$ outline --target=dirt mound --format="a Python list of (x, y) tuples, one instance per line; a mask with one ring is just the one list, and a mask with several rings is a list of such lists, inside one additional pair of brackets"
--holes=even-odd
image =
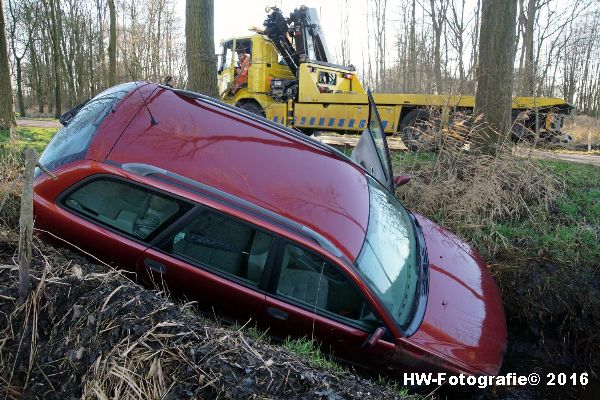
[(22, 306), (17, 305), (17, 270), (14, 263), (17, 242), (9, 233), (0, 232), (0, 363), (0, 384), (7, 398), (33, 399), (118, 398), (122, 399), (241, 398), (363, 399), (368, 398), (387, 399), (398, 398), (398, 394), (350, 373), (340, 374), (312, 367), (307, 362), (279, 347), (254, 339), (239, 331), (225, 328), (194, 313), (190, 305), (177, 305), (156, 293), (144, 289), (108, 267), (95, 265), (79, 255), (63, 249), (55, 249), (36, 240), (32, 270), (32, 294)]

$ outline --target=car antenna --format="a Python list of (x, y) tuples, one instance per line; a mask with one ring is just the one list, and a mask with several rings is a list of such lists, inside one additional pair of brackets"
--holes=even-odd
[(136, 87), (136, 89), (143, 101), (143, 104), (146, 108), (151, 118), (151, 125), (154, 126), (158, 124), (158, 122), (154, 117), (148, 106), (147, 101), (147, 100), (142, 94), (140, 90), (136, 80), (131, 71), (128, 65), (126, 63), (126, 67), (131, 76), (134, 83)]

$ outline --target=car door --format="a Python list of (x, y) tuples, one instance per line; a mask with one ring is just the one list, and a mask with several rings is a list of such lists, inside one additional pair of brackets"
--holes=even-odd
[(290, 335), (317, 339), (333, 355), (355, 364), (375, 368), (384, 366), (392, 354), (395, 346), (393, 338), (388, 333), (371, 345), (366, 345), (366, 341), (377, 328), (383, 326), (381, 320), (374, 315), (368, 303), (352, 280), (345, 275), (340, 267), (318, 255), (302, 247), (282, 239), (278, 246), (278, 256), (274, 263), (274, 271), (264, 310), (264, 318), (269, 321), (272, 334), (282, 337)]
[(367, 128), (362, 134), (356, 146), (351, 155), (351, 159), (360, 165), (370, 174), (393, 193), (395, 189), (394, 179), (392, 171), (392, 164), (386, 137), (377, 108), (370, 91), (368, 91), (369, 111), (368, 124)]
[(176, 295), (182, 295), (191, 300), (197, 300), (201, 308), (243, 320), (254, 319), (264, 306), (265, 295), (263, 279), (268, 279), (268, 273), (264, 271), (270, 260), (269, 256), (273, 238), (269, 233), (229, 215), (197, 204), (197, 210), (164, 233), (151, 248), (147, 249), (141, 256), (138, 263), (138, 271), (145, 281), (150, 281), (157, 286), (166, 288)]
[(48, 220), (47, 224), (53, 226), (62, 233), (63, 238), (92, 254), (96, 254), (104, 261), (134, 272), (139, 255), (148, 247), (150, 242), (167, 226), (187, 212), (191, 205), (152, 188), (126, 179), (109, 175), (94, 175), (75, 184), (57, 198), (57, 212), (53, 220)]

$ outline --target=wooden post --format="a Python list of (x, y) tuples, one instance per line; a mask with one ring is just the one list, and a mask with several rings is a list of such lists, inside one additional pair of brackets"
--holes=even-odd
[(23, 174), (23, 185), (21, 199), (21, 206), (19, 223), (20, 227), (19, 250), (18, 258), (19, 268), (19, 299), (22, 304), (29, 294), (30, 286), (30, 280), (29, 271), (31, 262), (32, 252), (33, 211), (33, 187), (34, 171), (37, 157), (34, 149), (30, 148), (26, 150), (25, 159), (25, 166)]
[(589, 130), (588, 128), (587, 139), (587, 149), (588, 153), (591, 153), (592, 149), (592, 132), (591, 127)]

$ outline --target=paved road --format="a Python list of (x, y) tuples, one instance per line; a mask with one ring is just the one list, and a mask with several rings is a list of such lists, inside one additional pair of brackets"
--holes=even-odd
[(593, 165), (600, 168), (600, 156), (587, 154), (564, 153), (544, 151), (535, 149), (521, 148), (520, 147), (515, 149), (515, 154), (522, 156), (530, 156), (536, 158), (540, 158), (561, 160), (566, 161)]
[(48, 120), (30, 119), (24, 118), (26, 119), (17, 119), (17, 125), (26, 127), (47, 128), (59, 128), (63, 126), (56, 120)]

